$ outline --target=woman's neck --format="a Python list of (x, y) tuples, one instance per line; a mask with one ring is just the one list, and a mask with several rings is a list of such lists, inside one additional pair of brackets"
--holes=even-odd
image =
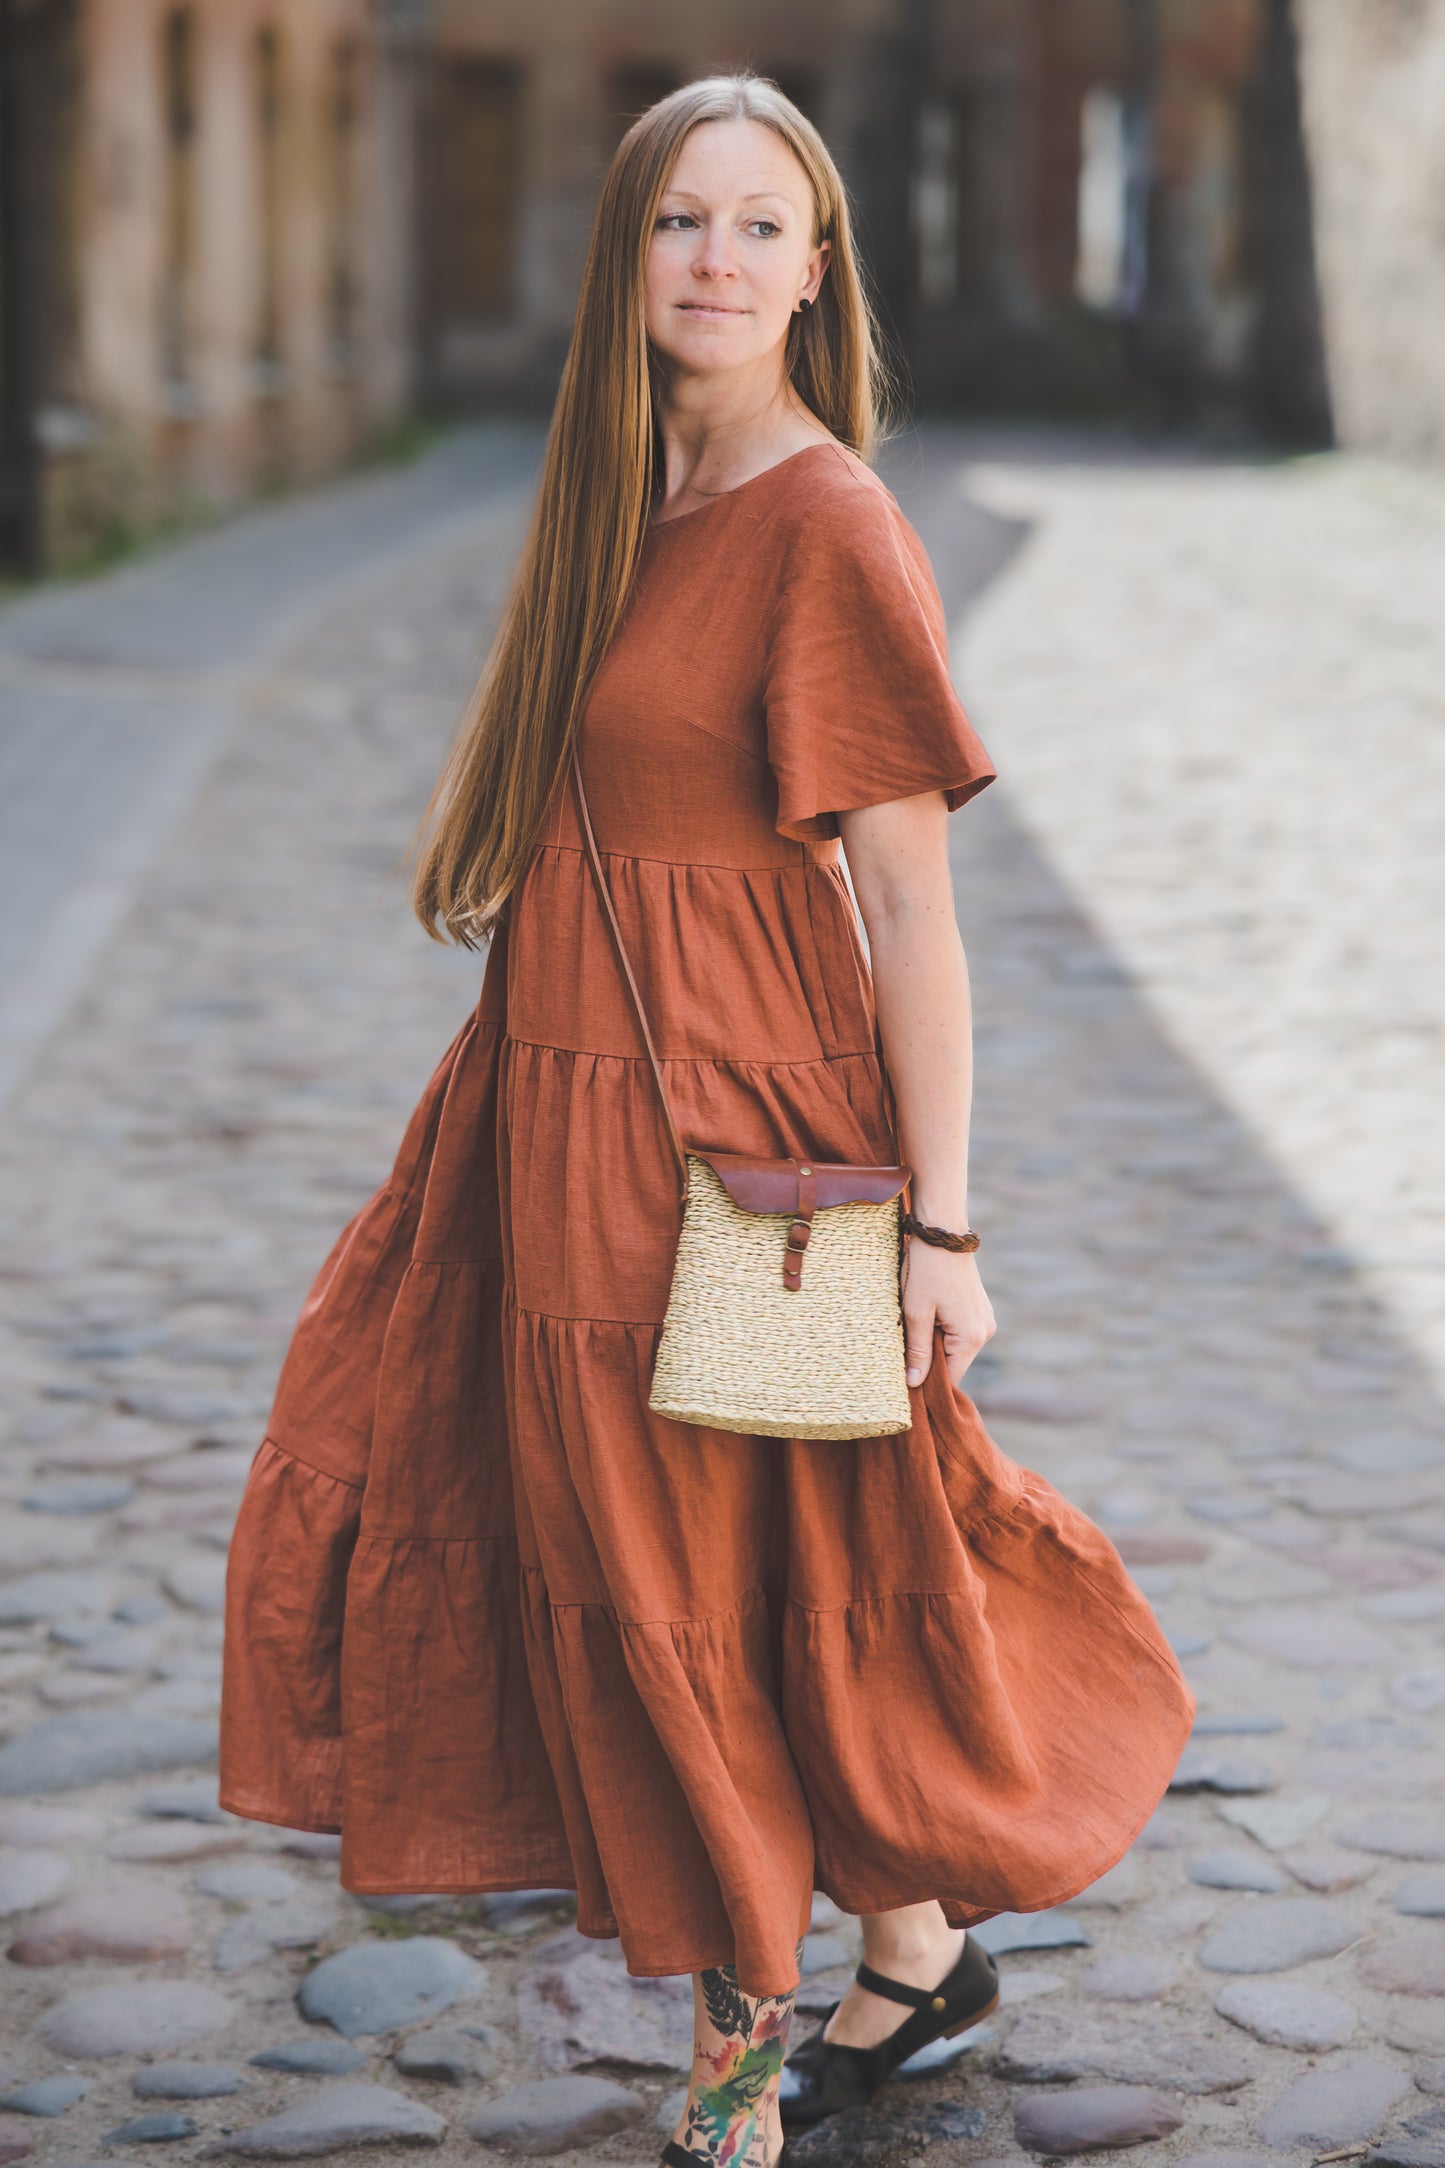
[(674, 517), (738, 486), (814, 442), (830, 441), (830, 434), (788, 384), (763, 390), (754, 383), (728, 392), (713, 386), (672, 386), (659, 403), (658, 420), (663, 452), (663, 490), (654, 510), (665, 517)]

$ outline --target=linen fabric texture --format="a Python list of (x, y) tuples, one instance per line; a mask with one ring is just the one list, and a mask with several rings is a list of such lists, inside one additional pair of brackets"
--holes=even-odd
[[(571, 793), (560, 787), (467, 1016), (409, 1119), (390, 1177), (340, 1232), (301, 1309), (240, 1509), (228, 1565), (220, 1803), (242, 1816), (341, 1834), (341, 1883), (363, 1893), (576, 1887), (583, 1934), (619, 1938), (631, 1973), (656, 1976), (733, 1963), (747, 1993), (786, 1993), (815, 1887), (855, 1914), (938, 1897), (955, 1925), (1063, 1901), (1120, 1858), (1166, 1790), (1194, 1704), (1168, 1643), (1106, 1536), (1037, 1473), (1008, 1459), (936, 1356), (902, 1433), (844, 1444), (731, 1434), (670, 1421), (646, 1405), (681, 1215), (653, 1082), (589, 879)], [(863, 1163), (894, 1160), (869, 972), (839, 856), (837, 812), (940, 788), (956, 809), (994, 776), (948, 677), (944, 616), (921, 543), (880, 481), (845, 449), (819, 444), (647, 536), (627, 612), (585, 707), (580, 748), (599, 845), (684, 1137), (702, 1147)]]

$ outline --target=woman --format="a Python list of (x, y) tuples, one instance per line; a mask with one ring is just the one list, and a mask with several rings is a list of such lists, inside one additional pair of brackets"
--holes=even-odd
[[(1040, 1477), (1001, 1455), (958, 1386), (995, 1324), (972, 1254), (932, 1239), (965, 1232), (970, 1010), (947, 868), (945, 818), (993, 776), (947, 677), (944, 618), (921, 545), (863, 459), (874, 431), (874, 355), (840, 181), (817, 132), (771, 85), (746, 75), (691, 84), (642, 116), (607, 177), (528, 547), (471, 716), (439, 785), (414, 892), (423, 924), (467, 942), (492, 934), (482, 994), (413, 1115), (391, 1179), (339, 1236), (299, 1320), (231, 1549), (222, 1746), (222, 1803), (240, 1814), (342, 1833), (342, 1883), (357, 1892), (575, 1887), (583, 1934), (619, 1937), (633, 1974), (694, 1974), (698, 2056), (669, 2161), (774, 2162), (782, 2133), (870, 2095), (906, 2054), (991, 2007), (995, 1969), (965, 1930), (1001, 1909), (1038, 1909), (1078, 1892), (1123, 1854), (1167, 1785), (1193, 1711), (1173, 1656), (1107, 1540)], [(915, 1217), (901, 1275), (913, 1427), (852, 1443), (783, 1441), (671, 1423), (646, 1405), (678, 1231), (678, 1205), (654, 1083), (589, 875), (566, 763), (575, 736), (610, 887), (686, 1138), (732, 1151), (909, 1164)], [(813, 1889), (862, 1917), (866, 1965), (821, 2034), (780, 2069)], [(840, 833), (870, 942), (871, 976), (838, 856)]]

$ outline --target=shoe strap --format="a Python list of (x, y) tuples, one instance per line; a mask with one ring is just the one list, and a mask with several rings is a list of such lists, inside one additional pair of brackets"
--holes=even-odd
[(877, 1972), (865, 1963), (860, 1963), (855, 1974), (856, 1982), (871, 1993), (917, 2010), (928, 2009), (942, 2012), (947, 2006), (947, 1998), (939, 1989), (925, 1990), (895, 1981)]
[(664, 2168), (698, 2168), (704, 2157), (689, 2152), (674, 2141), (670, 2141), (666, 2146), (660, 2158)]

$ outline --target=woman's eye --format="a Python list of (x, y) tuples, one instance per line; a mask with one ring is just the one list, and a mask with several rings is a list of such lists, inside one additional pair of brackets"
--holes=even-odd
[[(657, 230), (675, 232), (697, 230), (700, 223), (694, 214), (680, 212), (660, 215), (657, 221)], [(782, 232), (781, 223), (766, 217), (750, 220), (748, 229), (758, 237), (768, 239), (776, 237)]]

